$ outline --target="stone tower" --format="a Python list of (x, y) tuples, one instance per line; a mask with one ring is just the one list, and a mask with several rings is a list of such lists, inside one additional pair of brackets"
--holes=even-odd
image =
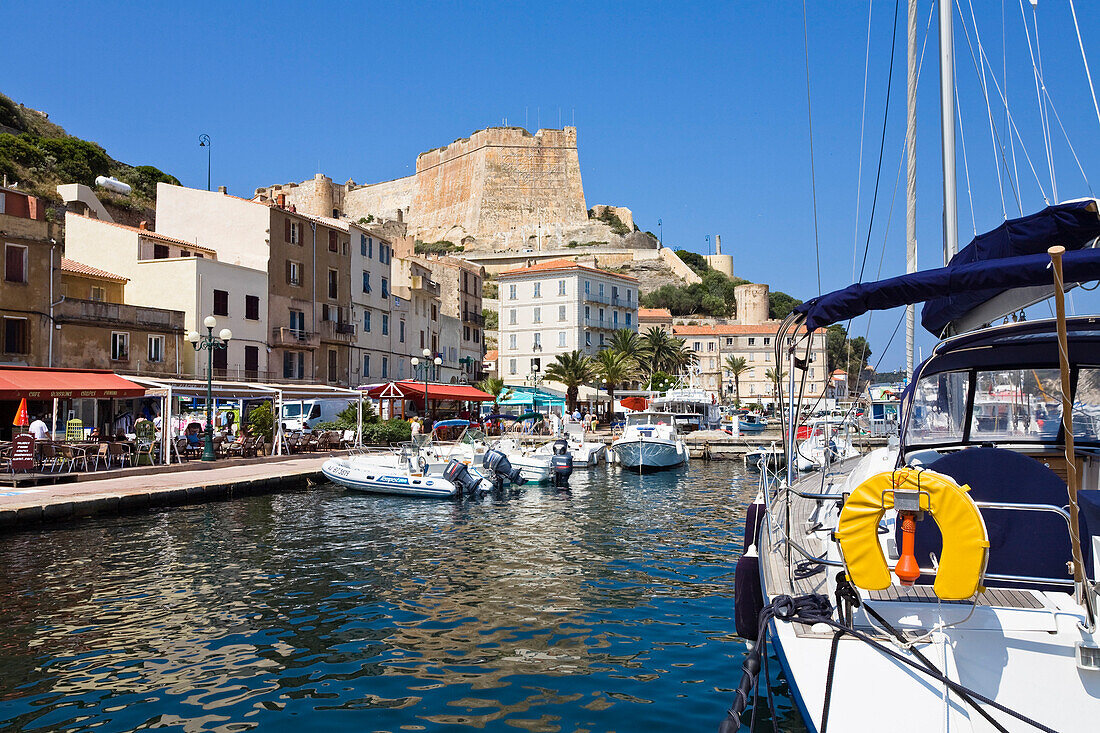
[(735, 295), (738, 323), (748, 325), (759, 325), (769, 320), (769, 288), (767, 284), (744, 284), (735, 287)]

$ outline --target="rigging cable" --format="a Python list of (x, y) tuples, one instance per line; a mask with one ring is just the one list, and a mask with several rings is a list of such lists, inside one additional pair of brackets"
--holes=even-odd
[(865, 58), (865, 67), (861, 113), (860, 139), (857, 175), (857, 188), (855, 218), (855, 223), (853, 233), (853, 246), (852, 279), (855, 280), (855, 264), (858, 248), (862, 174), (866, 112), (867, 91), (868, 85), (869, 55), (871, 35), (871, 23), (873, 4), (873, 0), (868, 4), (868, 16), (867, 39)]
[[(1010, 183), (1014, 182), (1014, 191), (1019, 191), (1019, 178), (1017, 162), (1015, 151), (1015, 142), (1011, 134), (1011, 129), (1009, 123), (1009, 113), (1007, 100), (1008, 94), (1006, 22), (1005, 0), (1001, 0), (1002, 39), (1002, 79), (1004, 83), (1005, 113), (1005, 129), (1009, 131), (1008, 140), (1012, 162), (1012, 177)], [(1017, 202), (1022, 216), (1022, 206), (1017, 196)], [(1006, 162), (1006, 174), (1008, 173)]]
[[(1036, 63), (1034, 50), (1031, 41), (1031, 34), (1028, 28), (1026, 16), (1023, 5), (1023, 0), (1019, 0), (1019, 6), (1033, 70), (1037, 103), (1039, 107), (1040, 117), (1043, 136), (1044, 148), (1047, 155), (1048, 169), (1052, 182), (1052, 192), (1054, 192), (1053, 173), (1049, 143), (1049, 133), (1046, 123), (1045, 110), (1040, 89), (1040, 72)], [(1049, 200), (1044, 196), (1045, 201), (1049, 204)], [(1055, 201), (1057, 197), (1055, 192)]]
[(1089, 65), (1086, 57), (1082, 39), (1079, 28), (1077, 17), (1073, 0), (1069, 0), (1069, 4), (1071, 11), (1081, 54), (1086, 73), (1095, 110), (1097, 114), (1098, 123), (1100, 120), (1100, 106), (1097, 102), (1097, 98), (1092, 79)]
[(815, 251), (817, 274), (818, 294), (822, 295), (821, 270), (816, 193), (816, 178), (814, 164), (814, 156), (812, 126), (812, 107), (811, 100), (807, 17), (806, 0), (803, 0), (803, 14), (805, 61), (807, 101), (807, 114), (808, 118), (812, 196), (813, 208)]
[[(979, 73), (979, 82), (987, 110), (995, 167), (998, 173), (998, 184), (1002, 207), (1003, 220), (1008, 220), (1001, 171), (1001, 161), (1004, 156), (998, 156), (998, 147), (999, 139), (996, 132), (992, 109), (990, 103), (984, 63)], [(958, 9), (960, 21), (967, 39), (968, 47), (970, 47), (970, 39), (965, 23), (965, 15), (958, 0), (955, 0), (955, 4)], [(979, 52), (981, 54), (981, 45), (977, 30), (976, 20), (974, 20), (975, 30), (975, 37), (978, 38)], [(972, 1), (969, 2), (972, 20), (974, 18), (974, 14)], [(959, 120), (961, 129), (961, 105), (957, 105), (959, 109)], [(971, 199), (971, 207), (972, 221), (974, 217), (972, 198)], [(966, 162), (964, 144), (964, 167)], [(957, 97), (957, 76), (955, 80)], [(973, 231), (976, 235), (976, 224)]]

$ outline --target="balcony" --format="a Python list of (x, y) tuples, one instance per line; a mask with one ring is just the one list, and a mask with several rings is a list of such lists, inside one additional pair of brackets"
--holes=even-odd
[(318, 334), (287, 327), (273, 327), (272, 332), (272, 340), (271, 347), (276, 348), (309, 349), (315, 349), (319, 347), (319, 338)]
[(610, 298), (606, 295), (593, 292), (591, 293), (585, 293), (583, 297), (585, 302), (592, 302), (606, 305), (611, 303)]
[(462, 316), (462, 322), (478, 326), (484, 326), (485, 320), (484, 316), (473, 312), (464, 312)]
[(582, 320), (586, 328), (608, 330), (614, 331), (617, 328), (611, 319), (602, 319), (591, 317), (587, 317)]
[(439, 283), (425, 276), (413, 276), (410, 278), (412, 290), (419, 290), (436, 297), (441, 296), (441, 287)]
[(66, 298), (55, 307), (54, 315), (59, 323), (79, 323), (97, 326), (117, 326), (169, 333), (184, 333), (184, 313), (180, 311), (79, 299)]
[(352, 344), (355, 340), (356, 328), (354, 324), (331, 321), (321, 321), (320, 340), (326, 342), (344, 344)]

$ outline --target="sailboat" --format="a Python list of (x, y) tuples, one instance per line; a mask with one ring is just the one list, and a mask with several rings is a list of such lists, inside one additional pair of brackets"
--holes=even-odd
[[(788, 362), (789, 398), (812, 331), (873, 311), (922, 304), (921, 324), (941, 340), (915, 371), (902, 400), (900, 442), (799, 477), (790, 459), (785, 480), (763, 488), (746, 521), (745, 550), (736, 571), (737, 633), (754, 642), (722, 731), (735, 731), (772, 651), (789, 681), (792, 699), (810, 731), (1090, 731), (1100, 726), (1100, 585), (1100, 428), (1100, 316), (1065, 317), (1064, 288), (1100, 279), (1100, 200), (1089, 198), (1053, 205), (978, 236), (940, 268), (850, 286), (799, 305), (781, 325), (776, 341), (777, 363)], [(999, 388), (1024, 409), (1003, 419), (986, 419), (981, 391)], [(1053, 295), (1056, 318), (1001, 323), (1006, 315)], [(799, 407), (792, 398), (783, 415), (787, 456), (793, 455)], [(946, 47), (950, 48), (950, 3), (941, 3), (948, 29)], [(953, 103), (945, 117), (953, 127)]]

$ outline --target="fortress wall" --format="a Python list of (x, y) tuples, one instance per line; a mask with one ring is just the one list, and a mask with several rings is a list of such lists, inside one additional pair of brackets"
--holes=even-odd
[[(388, 181), (364, 186), (350, 190), (343, 197), (343, 209), (348, 217), (356, 220), (369, 214), (379, 218), (408, 220), (414, 209), (414, 200), (417, 182), (414, 175)], [(398, 218), (397, 211), (402, 211), (402, 216)]]

